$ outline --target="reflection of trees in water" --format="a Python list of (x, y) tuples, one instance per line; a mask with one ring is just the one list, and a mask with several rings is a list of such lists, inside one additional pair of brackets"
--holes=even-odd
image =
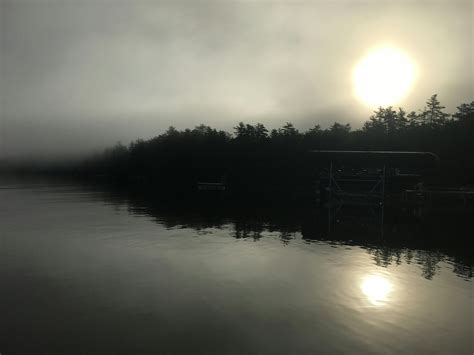
[(247, 223), (244, 221), (235, 221), (233, 224), (234, 229), (232, 234), (234, 238), (239, 239), (251, 238), (256, 241), (262, 238), (262, 233), (265, 229), (263, 223), (256, 222), (252, 223)]
[[(432, 279), (434, 275), (440, 270), (439, 262), (448, 261), (448, 258), (443, 253), (436, 251), (414, 250), (380, 246), (376, 247), (372, 246), (367, 248), (366, 248), (377, 266), (387, 267), (393, 264), (400, 265), (404, 261), (408, 264), (415, 262), (421, 268), (422, 276), (428, 279)], [(465, 276), (465, 273), (459, 273), (454, 268), (454, 272), (461, 276)]]
[(291, 227), (287, 226), (279, 228), (264, 222), (260, 221), (253, 221), (249, 222), (241, 219), (236, 219), (233, 224), (233, 229), (232, 236), (237, 239), (242, 239), (249, 238), (255, 241), (259, 240), (264, 236), (261, 234), (265, 232), (273, 234), (277, 234), (279, 238), (283, 244), (287, 244), (293, 239), (295, 239), (296, 234), (298, 231), (295, 227)]
[(453, 271), (458, 275), (467, 279), (469, 279), (473, 277), (473, 267), (469, 265), (465, 265), (460, 263), (454, 262), (450, 264), (454, 265), (453, 266)]
[[(473, 277), (472, 257), (461, 257), (454, 252), (444, 252), (435, 245), (430, 245), (431, 240), (422, 236), (419, 231), (413, 225), (412, 232), (419, 238), (406, 239), (408, 234), (406, 229), (399, 234), (390, 235), (382, 240), (379, 234), (369, 236), (366, 230), (358, 234), (354, 232), (352, 224), (339, 231), (332, 231), (331, 236), (327, 234), (321, 220), (316, 217), (311, 210), (306, 209), (307, 216), (301, 210), (282, 210), (274, 208), (260, 209), (243, 208), (242, 206), (224, 206), (209, 204), (200, 206), (183, 204), (175, 205), (159, 202), (155, 199), (125, 195), (121, 193), (101, 193), (104, 202), (120, 208), (125, 207), (130, 214), (138, 216), (149, 216), (157, 223), (167, 228), (188, 228), (196, 230), (200, 234), (207, 234), (207, 229), (216, 228), (229, 230), (231, 235), (237, 239), (249, 239), (258, 241), (267, 234), (276, 235), (285, 246), (300, 235), (306, 242), (321, 241), (343, 245), (362, 246), (371, 256), (376, 266), (387, 267), (391, 265), (411, 264), (416, 263), (421, 269), (421, 275), (427, 279), (432, 279), (440, 270), (440, 262), (445, 262), (452, 265), (453, 270), (458, 276), (468, 279)], [(418, 239), (423, 240), (421, 246), (410, 244)], [(455, 256), (449, 258), (446, 254)], [(434, 237), (430, 233), (429, 238)]]
[(399, 266), (402, 262), (402, 251), (398, 249), (379, 247), (372, 249), (368, 249), (369, 253), (373, 256), (373, 259), (377, 266), (381, 266), (386, 267), (395, 262)]
[(445, 261), (445, 256), (438, 252), (418, 251), (415, 259), (417, 264), (421, 266), (423, 276), (427, 279), (432, 279), (437, 272), (440, 268), (438, 264), (442, 261)]
[(295, 239), (295, 232), (292, 232), (288, 230), (284, 230), (280, 231), (280, 236), (279, 236), (282, 243), (286, 245), (289, 244), (292, 239)]

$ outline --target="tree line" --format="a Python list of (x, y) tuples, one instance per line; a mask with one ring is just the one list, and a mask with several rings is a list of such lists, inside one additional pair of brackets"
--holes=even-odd
[(474, 185), (474, 102), (460, 104), (454, 114), (446, 113), (436, 94), (429, 97), (423, 110), (408, 112), (402, 108), (378, 107), (360, 129), (353, 130), (349, 124), (336, 122), (324, 129), (317, 125), (305, 131), (300, 131), (290, 122), (277, 129), (267, 129), (262, 123), (252, 124), (241, 122), (235, 126), (232, 134), (206, 125), (200, 125), (192, 129), (179, 130), (170, 126), (166, 132), (148, 140), (137, 140), (126, 146), (120, 143), (85, 161), (81, 168), (81, 173), (89, 175), (100, 175), (124, 181), (135, 180), (147, 181), (169, 187), (194, 188), (197, 181), (225, 181), (233, 186), (234, 190), (258, 193), (266, 190), (270, 193), (286, 190), (307, 188), (314, 177), (314, 167), (307, 161), (307, 151), (312, 150), (377, 150), (430, 151), (439, 155), (441, 163), (438, 176), (440, 184)]

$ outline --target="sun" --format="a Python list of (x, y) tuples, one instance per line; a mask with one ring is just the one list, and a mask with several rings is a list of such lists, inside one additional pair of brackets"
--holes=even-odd
[(353, 74), (354, 89), (356, 97), (368, 106), (374, 107), (394, 105), (401, 101), (409, 92), (415, 80), (415, 67), (413, 62), (403, 51), (393, 47), (387, 46), (375, 48), (356, 65)]

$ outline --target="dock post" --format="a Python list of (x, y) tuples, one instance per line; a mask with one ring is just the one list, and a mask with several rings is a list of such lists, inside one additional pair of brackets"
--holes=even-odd
[(382, 184), (381, 203), (381, 227), (382, 239), (384, 235), (384, 214), (385, 196), (385, 180), (386, 170), (386, 166), (384, 165), (383, 169), (382, 180)]
[(333, 180), (332, 173), (332, 161), (330, 164), (329, 174), (328, 179), (329, 177), (328, 194), (328, 234), (330, 233), (331, 225), (331, 217), (332, 191), (332, 178)]

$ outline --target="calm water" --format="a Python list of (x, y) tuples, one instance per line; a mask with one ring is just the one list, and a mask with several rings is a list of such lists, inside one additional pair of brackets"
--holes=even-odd
[(238, 217), (196, 209), (191, 212), (170, 211), (125, 197), (72, 185), (9, 181), (0, 184), (0, 315), (0, 353), (6, 355), (16, 353), (139, 353), (270, 354), (345, 353), (354, 354), (407, 353), (472, 354), (473, 314), (472, 269), (464, 258), (438, 248), (419, 249), (380, 242), (362, 243), (348, 235), (346, 242), (308, 238), (307, 227), (268, 211), (261, 218), (254, 212)]

